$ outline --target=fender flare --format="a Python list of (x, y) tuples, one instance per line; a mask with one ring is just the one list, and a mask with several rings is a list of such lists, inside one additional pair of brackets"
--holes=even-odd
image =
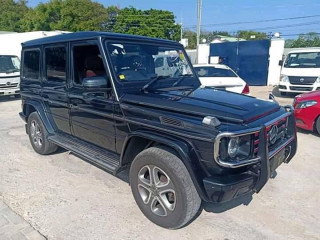
[(25, 112), (25, 106), (28, 105), (32, 106), (38, 114), (41, 120), (49, 134), (54, 134), (55, 130), (50, 121), (47, 113), (46, 113), (44, 105), (40, 102), (35, 100), (24, 100), (23, 107), (23, 114), (24, 114), (26, 118), (26, 123), (28, 118), (28, 117), (30, 114)]
[(123, 146), (120, 158), (120, 166), (122, 166), (122, 161), (129, 142), (132, 137), (139, 137), (147, 139), (151, 141), (158, 142), (175, 150), (187, 169), (194, 184), (198, 193), (202, 200), (209, 201), (209, 199), (204, 188), (203, 183), (204, 175), (203, 171), (199, 165), (199, 162), (195, 159), (199, 159), (192, 147), (192, 145), (186, 141), (181, 139), (175, 138), (171, 136), (161, 134), (152, 132), (146, 130), (146, 131), (139, 130), (129, 134), (126, 138)]

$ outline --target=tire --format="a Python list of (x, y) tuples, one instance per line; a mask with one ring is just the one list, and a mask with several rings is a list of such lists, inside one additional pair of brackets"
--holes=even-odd
[(315, 128), (318, 134), (320, 135), (320, 116), (319, 116), (316, 121)]
[(182, 161), (174, 154), (163, 149), (155, 147), (151, 147), (138, 154), (131, 165), (129, 178), (132, 192), (136, 202), (140, 209), (147, 218), (154, 223), (164, 228), (173, 229), (181, 228), (189, 222), (197, 213), (201, 204), (201, 200), (188, 172)]
[(288, 94), (285, 92), (280, 92), (281, 97), (282, 96), (286, 96)]
[(29, 135), (29, 139), (34, 150), (38, 153), (42, 155), (46, 155), (55, 152), (58, 148), (58, 146), (52, 143), (47, 140), (48, 134), (48, 133), (41, 120), (37, 112), (34, 112), (29, 115), (28, 120), (27, 126)]

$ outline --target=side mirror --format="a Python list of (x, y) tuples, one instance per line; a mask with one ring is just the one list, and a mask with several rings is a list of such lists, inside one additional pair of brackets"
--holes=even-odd
[(92, 89), (101, 88), (107, 88), (107, 79), (104, 77), (100, 76), (97, 76), (93, 77), (83, 78), (82, 83), (83, 87)]
[(278, 64), (280, 65), (278, 66), (283, 66), (283, 60), (280, 60)]

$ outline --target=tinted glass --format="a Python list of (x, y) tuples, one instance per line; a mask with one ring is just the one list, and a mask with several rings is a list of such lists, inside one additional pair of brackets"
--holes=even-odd
[(306, 52), (302, 53), (293, 53), (289, 54), (284, 65), (284, 67), (289, 68), (320, 68), (320, 52)]
[(53, 47), (51, 48), (46, 48), (45, 51), (45, 60), (46, 64), (45, 69), (48, 82), (49, 81), (55, 81), (62, 82), (66, 81), (66, 48), (64, 47)]
[(237, 77), (235, 73), (229, 69), (219, 68), (211, 66), (207, 66), (209, 67), (195, 67), (195, 70), (198, 76), (201, 77)]
[(28, 51), (24, 51), (23, 70), (23, 78), (30, 79), (34, 79), (38, 80), (40, 75), (40, 51), (38, 50), (32, 50)]

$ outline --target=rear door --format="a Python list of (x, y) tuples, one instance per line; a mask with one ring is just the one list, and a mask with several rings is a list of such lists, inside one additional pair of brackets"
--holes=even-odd
[[(70, 111), (72, 130), (73, 135), (83, 140), (110, 151), (115, 151), (115, 129), (113, 116), (114, 106), (114, 95), (111, 86), (110, 80), (102, 60), (99, 46), (97, 41), (88, 41), (84, 42), (76, 42), (71, 45), (71, 51), (72, 61), (71, 65), (72, 77), (72, 82), (70, 86), (69, 94), (71, 110)], [(82, 85), (82, 79), (91, 77), (104, 77), (107, 79), (108, 83), (106, 87), (97, 89), (91, 88), (87, 88)]]
[(70, 134), (69, 111), (68, 97), (67, 86), (67, 79), (68, 73), (67, 69), (68, 63), (68, 48), (67, 44), (62, 44), (60, 45), (56, 45), (48, 46), (44, 47), (43, 52), (44, 65), (43, 78), (43, 83), (42, 96), (44, 100), (46, 107), (46, 111), (52, 116), (52, 120), (55, 127), (58, 132), (66, 133)]

